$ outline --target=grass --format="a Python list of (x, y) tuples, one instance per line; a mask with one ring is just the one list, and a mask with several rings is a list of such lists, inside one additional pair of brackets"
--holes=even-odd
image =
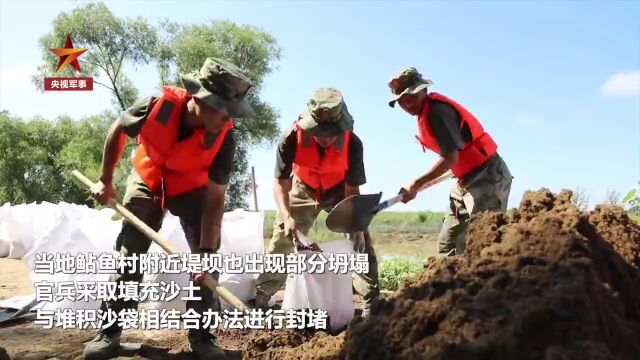
[(379, 282), (381, 290), (393, 291), (397, 290), (401, 282), (406, 279), (418, 276), (423, 271), (423, 263), (419, 258), (402, 256), (396, 256), (398, 257), (382, 258), (379, 264)]
[[(373, 236), (384, 234), (434, 234), (439, 231), (445, 214), (441, 212), (422, 211), (424, 212), (380, 212), (373, 220), (369, 229)], [(309, 237), (319, 242), (335, 240), (341, 237), (341, 234), (334, 233), (327, 229), (325, 224), (327, 213), (321, 212), (310, 232)], [(264, 234), (265, 238), (271, 238), (276, 212), (272, 210), (265, 211)]]

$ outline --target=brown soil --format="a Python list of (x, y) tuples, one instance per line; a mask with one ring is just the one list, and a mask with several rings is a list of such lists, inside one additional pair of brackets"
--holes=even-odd
[[(555, 195), (545, 189), (526, 193), (517, 211), (511, 216), (487, 212), (473, 221), (470, 231), (466, 257), (429, 259), (421, 276), (404, 284), (391, 299), (381, 301), (367, 320), (356, 319), (346, 331), (336, 336), (320, 332), (233, 330), (216, 331), (217, 341), (233, 359), (548, 359), (640, 359), (640, 229), (619, 207), (599, 206), (593, 211), (580, 213), (571, 203), (569, 191)], [(82, 343), (92, 337), (92, 332), (76, 330), (44, 330), (31, 324), (22, 324), (9, 328), (0, 328), (0, 342), (14, 359), (72, 359), (81, 354)], [(189, 354), (184, 331), (126, 331), (123, 341), (144, 343), (142, 349), (134, 354), (122, 354), (120, 358), (155, 359), (187, 359)], [(24, 341), (30, 336), (34, 342)]]
[(467, 258), (431, 258), (420, 277), (404, 285), (392, 300), (382, 301), (368, 320), (354, 323), (345, 333), (334, 337), (319, 335), (299, 348), (266, 352), (264, 358), (273, 359), (600, 359), (640, 359), (640, 229), (619, 207), (599, 206), (591, 213), (581, 213), (571, 204), (569, 191), (556, 195), (544, 190), (526, 193), (518, 210), (510, 218), (500, 214), (484, 214), (475, 220), (470, 231)]
[(640, 228), (629, 220), (622, 210), (616, 207), (600, 206), (590, 213), (579, 213), (571, 203), (569, 192), (562, 192), (556, 196), (546, 190), (526, 193), (519, 208), (511, 219), (499, 214), (485, 214), (474, 221), (470, 231), (467, 258), (433, 259), (421, 277), (403, 287), (396, 298), (381, 303), (370, 319), (349, 329), (340, 357), (376, 359), (640, 359)]
[(35, 292), (35, 288), (29, 278), (29, 269), (26, 263), (19, 259), (8, 259), (0, 259), (0, 300), (16, 296), (28, 295)]

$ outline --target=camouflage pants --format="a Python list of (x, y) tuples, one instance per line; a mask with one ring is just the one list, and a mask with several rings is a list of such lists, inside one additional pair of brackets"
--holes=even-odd
[[(333, 206), (343, 198), (331, 199), (324, 199), (319, 206), (295, 206), (314, 203), (314, 190), (304, 184), (301, 180), (294, 176), (292, 189), (289, 194), (289, 199), (291, 206), (291, 214), (295, 221), (297, 227), (303, 234), (307, 235), (318, 216), (321, 210), (330, 211)], [(365, 274), (354, 274), (354, 289), (363, 296), (364, 307), (370, 307), (372, 303), (379, 295), (378, 270), (377, 259), (369, 233), (365, 230), (365, 248), (364, 252), (368, 254), (369, 266), (369, 272)], [(283, 222), (279, 210), (275, 218), (272, 237), (266, 253), (273, 254), (288, 254), (294, 251), (294, 245), (291, 238), (285, 237), (282, 226)], [(286, 281), (287, 274), (273, 273), (261, 273), (256, 282), (256, 289), (270, 296), (276, 293)]]
[(474, 216), (484, 211), (491, 211), (506, 212), (507, 205), (513, 177), (504, 161), (497, 153), (481, 171), (466, 178), (462, 186), (458, 183), (450, 193), (450, 209), (445, 217), (441, 231), (438, 237), (438, 252), (447, 256), (460, 255), (464, 254), (469, 223)]
[[(155, 231), (158, 231), (161, 227), (165, 213), (162, 208), (160, 193), (151, 191), (133, 169), (127, 181), (126, 192), (122, 204), (137, 217)], [(186, 238), (193, 253), (199, 252), (201, 214), (204, 187), (176, 197), (165, 199), (167, 208), (179, 219)], [(122, 228), (116, 240), (115, 249), (123, 255), (143, 254), (147, 252), (152, 241), (128, 222), (123, 219)], [(200, 314), (209, 309), (220, 311), (219, 299), (207, 288), (203, 286), (199, 291), (194, 291), (194, 296), (202, 299), (186, 301), (186, 309), (192, 309)], [(131, 272), (129, 267), (111, 276), (110, 281), (119, 283), (131, 281), (140, 282), (143, 276), (138, 265), (135, 272)], [(117, 313), (124, 309), (137, 309), (138, 301), (118, 299), (108, 301), (102, 303), (101, 308), (105, 310), (110, 309)], [(210, 332), (202, 325), (201, 329), (189, 329), (189, 336), (198, 336)], [(116, 333), (121, 331), (116, 322), (113, 326), (103, 331), (107, 333)]]

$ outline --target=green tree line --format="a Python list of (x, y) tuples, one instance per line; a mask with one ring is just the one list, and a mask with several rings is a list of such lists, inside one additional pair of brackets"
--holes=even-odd
[[(84, 172), (93, 179), (98, 178), (104, 139), (108, 127), (122, 111), (133, 104), (137, 98), (152, 94), (140, 94), (135, 85), (135, 74), (125, 74), (125, 64), (136, 66), (155, 65), (158, 70), (156, 90), (167, 84), (180, 85), (180, 74), (198, 71), (206, 57), (223, 57), (233, 62), (246, 71), (256, 86), (249, 99), (257, 113), (254, 117), (236, 123), (235, 132), (238, 146), (232, 178), (227, 196), (227, 209), (246, 207), (245, 197), (249, 190), (248, 154), (252, 147), (271, 144), (277, 137), (279, 130), (277, 122), (278, 111), (260, 97), (265, 77), (277, 69), (276, 62), (281, 58), (281, 50), (275, 38), (260, 28), (224, 20), (184, 24), (163, 20), (155, 27), (142, 17), (132, 18), (117, 18), (103, 2), (83, 4), (69, 11), (59, 13), (52, 23), (50, 31), (42, 36), (39, 41), (43, 63), (33, 72), (32, 83), (42, 92), (44, 77), (93, 77), (96, 86), (108, 89), (113, 98), (101, 113), (79, 119), (62, 116), (55, 119), (23, 119), (4, 110), (0, 116), (0, 203), (14, 203), (48, 201), (92, 204), (80, 188), (69, 179), (69, 170), (76, 168)], [(81, 73), (77, 72), (69, 66), (56, 74), (57, 58), (49, 49), (62, 47), (68, 34), (72, 36), (74, 46), (89, 49), (80, 59)], [(119, 198), (123, 197), (125, 180), (130, 168), (126, 157), (134, 145), (131, 140), (116, 173), (116, 185)]]

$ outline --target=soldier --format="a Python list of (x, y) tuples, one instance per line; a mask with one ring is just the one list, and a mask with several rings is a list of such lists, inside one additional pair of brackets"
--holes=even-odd
[(418, 190), (426, 183), (451, 170), (458, 181), (450, 196), (450, 210), (446, 216), (439, 237), (439, 253), (449, 256), (464, 254), (466, 238), (469, 222), (472, 216), (487, 210), (505, 212), (513, 178), (506, 164), (497, 152), (497, 145), (475, 117), (461, 105), (444, 95), (427, 91), (432, 82), (423, 78), (415, 68), (410, 67), (397, 74), (388, 84), (393, 94), (389, 106), (393, 108), (396, 102), (408, 113), (417, 117), (418, 135), (416, 136), (424, 150), (428, 149), (441, 156), (427, 173), (415, 179), (402, 190), (404, 203), (414, 199)]
[[(296, 231), (306, 235), (315, 221), (321, 210), (329, 211), (340, 201), (346, 197), (360, 194), (359, 187), (366, 182), (363, 158), (363, 146), (361, 141), (353, 131), (353, 119), (348, 110), (339, 91), (332, 88), (319, 88), (307, 102), (306, 108), (293, 125), (281, 136), (276, 153), (275, 180), (275, 196), (278, 207), (272, 238), (267, 250), (269, 254), (287, 254), (293, 251), (296, 244)], [(353, 242), (355, 251), (367, 253), (369, 258), (369, 273), (357, 275), (355, 279), (355, 289), (364, 296), (363, 316), (367, 315), (372, 304), (379, 295), (377, 260), (368, 231), (347, 234), (347, 238)], [(286, 281), (286, 274), (270, 273), (262, 273), (257, 280), (255, 304), (258, 308), (266, 309), (270, 299)]]
[[(104, 204), (110, 198), (116, 198), (112, 182), (114, 170), (123, 152), (127, 137), (137, 138), (138, 146), (132, 162), (133, 168), (128, 180), (123, 202), (125, 207), (156, 231), (160, 230), (166, 208), (179, 218), (192, 252), (201, 254), (214, 253), (219, 249), (225, 196), (233, 163), (235, 148), (232, 118), (252, 117), (253, 111), (245, 98), (253, 83), (234, 65), (221, 59), (207, 58), (199, 72), (182, 76), (183, 87), (165, 86), (160, 93), (140, 100), (122, 114), (110, 128), (105, 143), (100, 180), (92, 191), (97, 200)], [(201, 320), (201, 328), (187, 330), (192, 352), (198, 357), (210, 359), (226, 359), (225, 353), (214, 344), (213, 337)], [(125, 220), (114, 247), (123, 255), (144, 254), (152, 241)], [(122, 330), (116, 323), (99, 331), (98, 336), (84, 348), (85, 357), (105, 357), (118, 348)], [(186, 308), (201, 314), (209, 309), (220, 311), (219, 298), (204, 286), (194, 294), (202, 300), (186, 301)], [(138, 302), (118, 300), (102, 302), (102, 309), (117, 313), (124, 309), (137, 308)], [(136, 266), (137, 272), (126, 270), (110, 279), (117, 282), (141, 281), (143, 275)], [(199, 284), (203, 274), (194, 274), (194, 281)]]

